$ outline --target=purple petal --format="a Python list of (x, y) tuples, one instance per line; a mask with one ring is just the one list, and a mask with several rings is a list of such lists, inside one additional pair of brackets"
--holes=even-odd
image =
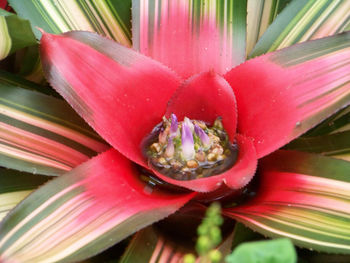
[(177, 118), (175, 114), (171, 114), (171, 122), (170, 133), (170, 137), (175, 137), (177, 133), (178, 129), (178, 123)]
[(191, 130), (191, 132), (194, 132), (194, 126), (191, 120), (187, 117), (186, 118), (185, 116), (184, 121), (188, 126)]
[(195, 153), (193, 137), (191, 129), (188, 124), (184, 121), (182, 124), (182, 151), (183, 157), (187, 160), (193, 159), (195, 155)]
[(197, 125), (195, 125), (194, 130), (195, 128), (195, 132), (199, 137), (204, 145), (206, 145), (206, 146), (210, 144), (210, 140), (207, 134)]

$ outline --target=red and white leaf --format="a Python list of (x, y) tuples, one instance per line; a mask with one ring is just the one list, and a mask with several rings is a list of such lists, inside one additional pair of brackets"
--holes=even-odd
[(0, 259), (5, 262), (44, 261), (78, 261), (98, 253), (128, 236), (139, 229), (159, 220), (174, 212), (192, 198), (193, 194), (169, 194), (152, 189), (137, 179), (138, 172), (131, 162), (114, 150), (109, 150), (73, 170), (67, 174), (51, 181), (28, 197), (7, 216), (0, 227)]
[(308, 130), (338, 110), (350, 104), (350, 33), (345, 33), (334, 36), (296, 45), (292, 47), (250, 60), (227, 73), (225, 77), (232, 87), (236, 96), (238, 113), (238, 132), (254, 139), (254, 144), (259, 158), (269, 154)]
[(166, 106), (168, 101), (180, 83), (178, 77), (171, 71), (163, 65), (132, 50), (122, 46), (112, 41), (92, 33), (76, 31), (61, 35), (44, 34), (41, 40), (41, 55), (46, 76), (50, 83), (94, 129), (108, 142), (119, 151), (130, 159), (139, 164), (147, 166), (141, 153), (140, 146), (142, 140), (161, 120), (165, 112)]

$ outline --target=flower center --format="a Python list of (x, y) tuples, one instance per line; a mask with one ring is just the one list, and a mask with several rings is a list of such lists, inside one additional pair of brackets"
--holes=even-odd
[(173, 113), (169, 119), (163, 117), (163, 122), (156, 126), (150, 135), (146, 139), (144, 145), (144, 153), (149, 163), (154, 169), (163, 174), (177, 180), (189, 180), (212, 176), (223, 172), (233, 166), (237, 158), (238, 149), (236, 144), (230, 143), (226, 132), (223, 127), (220, 117), (215, 120), (212, 126), (210, 126), (204, 122), (199, 120), (190, 120), (186, 116), (182, 122), (178, 122), (177, 118)]

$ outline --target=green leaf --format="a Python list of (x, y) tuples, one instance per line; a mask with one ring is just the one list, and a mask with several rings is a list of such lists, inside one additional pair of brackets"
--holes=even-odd
[(48, 181), (50, 178), (46, 176), (34, 175), (26, 173), (22, 173), (17, 171), (0, 168), (0, 221), (5, 217), (7, 213), (26, 197), (34, 190), (44, 183)]
[(350, 14), (350, 2), (341, 0), (294, 0), (285, 8), (266, 31), (254, 48), (249, 57), (254, 57), (269, 52), (289, 46), (300, 42), (332, 35), (345, 31), (350, 22), (349, 18)]
[[(10, 5), (20, 16), (29, 19), (33, 27), (37, 26), (42, 28), (47, 32), (56, 34), (73, 30), (82, 30), (95, 32), (113, 39), (126, 46), (131, 46), (130, 15), (131, 0), (115, 1), (117, 0), (101, 0), (97, 1), (89, 0), (85, 1), (65, 0), (35, 0), (31, 1), (23, 0), (9, 0)], [(41, 35), (37, 28), (33, 28), (34, 32), (39, 39)]]
[(291, 0), (262, 0), (258, 1), (254, 0), (248, 0), (247, 13), (247, 46), (246, 51), (247, 55), (250, 53), (259, 39), (276, 17)]
[[(26, 48), (16, 53), (16, 71), (18, 71), (18, 75), (30, 81), (43, 85), (47, 83), (43, 73), (42, 66), (40, 58), (39, 49), (39, 45), (35, 45)], [(53, 89), (46, 89), (48, 90), (52, 90), (53, 92)]]
[(226, 262), (229, 263), (296, 263), (296, 252), (292, 243), (289, 239), (275, 239), (277, 240), (261, 241), (246, 243), (239, 245), (230, 256), (226, 257)]
[(67, 103), (61, 100), (29, 89), (35, 89), (42, 90), (43, 88), (30, 82), (11, 75), (7, 73), (1, 72), (0, 77), (0, 165), (5, 167), (33, 173), (49, 175), (55, 175), (62, 174), (100, 152), (105, 151), (108, 147), (74, 111), (70, 107)]
[(28, 46), (34, 45), (37, 43), (28, 21), (20, 18), (16, 15), (12, 13), (7, 12), (0, 8), (0, 60), (15, 52), (15, 51)]
[(350, 196), (350, 163), (345, 161), (319, 155), (293, 151), (278, 151), (260, 161), (260, 171), (259, 176), (261, 181), (257, 195), (249, 202), (240, 206), (225, 209), (224, 214), (236, 219), (255, 230), (270, 237), (289, 237), (296, 245), (324, 252), (333, 253), (350, 254), (350, 228), (349, 224), (350, 214), (349, 204)]
[(239, 245), (244, 242), (252, 241), (256, 241), (264, 238), (263, 236), (247, 227), (244, 224), (237, 222), (235, 224), (233, 235), (232, 249), (234, 249)]
[(218, 73), (223, 74), (233, 67), (245, 61), (247, 0), (230, 0), (220, 1), (200, 0), (178, 1), (167, 0), (161, 1), (145, 0), (133, 0), (132, 4), (133, 30), (133, 47), (140, 52), (157, 60), (170, 67), (182, 76), (186, 78), (200, 72), (214, 69)]

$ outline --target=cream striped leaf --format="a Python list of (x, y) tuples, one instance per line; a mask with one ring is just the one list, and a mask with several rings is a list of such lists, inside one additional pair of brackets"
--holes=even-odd
[[(38, 26), (50, 33), (56, 33), (56, 34), (73, 30), (82, 30), (95, 32), (113, 39), (126, 46), (131, 46), (130, 15), (131, 0), (125, 0), (121, 1), (115, 0), (101, 0), (97, 1), (91, 0), (82, 1), (78, 0), (33, 0), (29, 1), (25, 0), (9, 0), (10, 4), (19, 15), (30, 20), (33, 26)], [(37, 29), (33, 29), (36, 35), (39, 39), (41, 35)]]
[(19, 172), (18, 171), (2, 168), (0, 168), (0, 222), (7, 214), (7, 213), (34, 190), (44, 183), (50, 179), (50, 177)]
[(19, 49), (36, 44), (36, 40), (28, 21), (20, 18), (16, 15), (8, 12), (0, 8), (0, 60), (4, 59), (5, 57)]
[(259, 39), (276, 17), (291, 0), (262, 0), (258, 1), (254, 0), (248, 0), (247, 11), (247, 43), (246, 54), (248, 55), (252, 50)]
[[(78, 116), (64, 101), (33, 91), (21, 88), (8, 83), (14, 82), (8, 78), (7, 84), (2, 81), (0, 73), (0, 165), (6, 167), (23, 171), (48, 175), (57, 175), (65, 172), (85, 161), (99, 152), (105, 151), (108, 147)], [(29, 83), (23, 80), (16, 83)], [(36, 86), (32, 83), (30, 87)]]
[(301, 42), (333, 35), (348, 30), (350, 23), (350, 1), (336, 0), (294, 0), (281, 12), (258, 42), (249, 56), (253, 57)]

